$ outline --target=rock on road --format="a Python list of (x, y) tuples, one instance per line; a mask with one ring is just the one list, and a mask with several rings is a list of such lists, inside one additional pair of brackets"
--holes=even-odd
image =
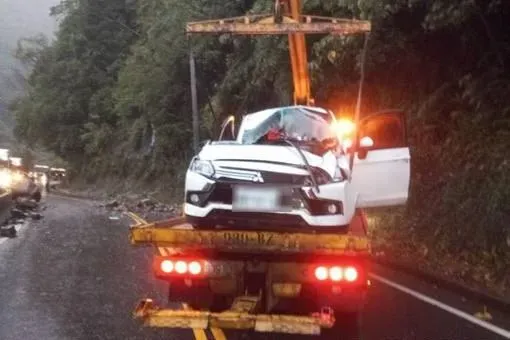
[[(21, 228), (17, 239), (0, 239), (0, 340), (57, 339), (194, 339), (193, 333), (189, 330), (168, 330), (144, 328), (130, 316), (138, 298), (151, 297), (160, 302), (165, 302), (166, 286), (153, 278), (150, 270), (152, 253), (148, 249), (134, 248), (128, 243), (127, 220), (109, 220), (107, 212), (96, 208), (92, 201), (50, 196), (47, 200), (48, 209), (44, 212), (44, 219), (30, 222)], [(493, 340), (506, 339), (505, 335), (480, 326), (374, 279), (369, 304), (364, 314), (364, 339), (383, 340), (425, 339), (450, 340), (454, 339)], [(480, 308), (476, 305), (411, 278), (380, 268), (373, 268), (377, 274), (438, 300), (447, 305), (471, 314)], [(314, 339), (306, 337), (226, 332), (227, 338), (272, 339)], [(494, 320), (500, 330), (510, 329), (510, 317), (493, 312)]]

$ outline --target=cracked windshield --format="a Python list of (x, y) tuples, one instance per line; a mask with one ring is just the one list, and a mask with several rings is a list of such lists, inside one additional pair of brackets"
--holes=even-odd
[(495, 340), (510, 339), (510, 72), (510, 1), (495, 0), (206, 0), (0, 0), (0, 288), (0, 340), (174, 339), (257, 340)]

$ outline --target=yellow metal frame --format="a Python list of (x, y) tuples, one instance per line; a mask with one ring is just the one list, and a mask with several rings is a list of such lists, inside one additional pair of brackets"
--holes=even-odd
[(318, 234), (291, 232), (228, 230), (195, 230), (181, 218), (149, 223), (137, 217), (133, 219), (138, 223), (130, 227), (130, 240), (133, 245), (150, 245), (159, 247), (178, 248), (183, 248), (189, 251), (209, 251), (280, 254), (285, 253), (312, 253), (318, 255), (361, 255), (370, 253), (370, 243), (368, 238), (349, 234), (322, 233)]
[(289, 44), (289, 53), (292, 71), (294, 91), (294, 103), (301, 105), (312, 105), (311, 91), (306, 48), (305, 34), (350, 34), (371, 32), (371, 21), (342, 19), (307, 15), (301, 15), (302, 0), (289, 0), (283, 1), (275, 0), (275, 13), (271, 14), (254, 15), (196, 22), (191, 22), (186, 25), (186, 33), (223, 33), (253, 35), (282, 34), (288, 34)]
[(271, 332), (292, 334), (319, 335), (322, 328), (332, 328), (335, 322), (333, 310), (327, 308), (310, 316), (297, 316), (273, 314), (252, 314), (249, 311), (232, 309), (221, 313), (214, 313), (206, 311), (162, 309), (154, 305), (152, 299), (145, 299), (139, 303), (134, 312), (134, 317), (143, 320), (144, 325), (150, 327), (180, 328), (191, 329), (205, 329), (209, 328), (216, 329), (254, 330), (256, 332)]

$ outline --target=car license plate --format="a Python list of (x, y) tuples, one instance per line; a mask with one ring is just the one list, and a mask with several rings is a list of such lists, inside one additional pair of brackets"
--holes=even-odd
[(281, 194), (278, 188), (254, 186), (235, 186), (233, 192), (233, 196), (232, 211), (259, 212), (265, 212), (276, 211), (280, 209), (281, 201)]

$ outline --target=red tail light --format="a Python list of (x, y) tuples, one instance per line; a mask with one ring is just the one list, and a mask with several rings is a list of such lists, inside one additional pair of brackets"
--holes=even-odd
[(179, 274), (185, 274), (187, 272), (188, 268), (188, 266), (186, 262), (182, 261), (177, 261), (175, 264), (175, 271)]
[(193, 261), (188, 265), (188, 269), (190, 273), (190, 274), (195, 275), (201, 274), (202, 270), (202, 265), (197, 261)]
[(174, 269), (174, 264), (172, 261), (168, 260), (163, 260), (160, 265), (161, 270), (165, 273), (171, 273)]
[(326, 267), (324, 267), (320, 266), (322, 267), (317, 267), (315, 271), (315, 277), (318, 279), (316, 280), (322, 281), (326, 280), (328, 277), (328, 271)]
[(329, 271), (329, 278), (333, 281), (341, 281), (343, 277), (343, 272), (341, 267), (331, 267)]
[(166, 276), (166, 274), (177, 275), (185, 275), (198, 276), (203, 274), (204, 270), (204, 266), (202, 261), (196, 260), (185, 260), (171, 259), (159, 257), (154, 257), (154, 263), (156, 272), (161, 275)]
[(356, 281), (358, 277), (358, 271), (353, 267), (346, 267), (344, 271), (345, 279), (350, 282)]
[(358, 271), (355, 267), (351, 266), (341, 267), (343, 266), (336, 266), (328, 267), (324, 266), (316, 267), (314, 274), (316, 279), (320, 281), (324, 281), (328, 280), (336, 282), (346, 281), (349, 282), (354, 282), (359, 279), (359, 275)]

